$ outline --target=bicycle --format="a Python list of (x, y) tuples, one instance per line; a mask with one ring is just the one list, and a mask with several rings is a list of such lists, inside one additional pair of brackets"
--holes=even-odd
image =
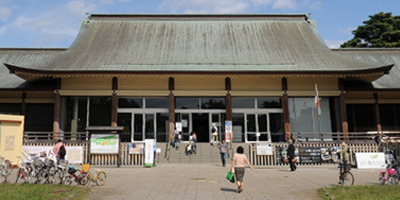
[(20, 162), (19, 168), (16, 175), (16, 179), (15, 184), (18, 184), (20, 180), (24, 181), (21, 183), (29, 183), (31, 168), (31, 163), (27, 162), (25, 162), (20, 156), (16, 157), (21, 159)]
[(339, 174), (339, 184), (342, 186), (350, 186), (354, 184), (354, 179), (353, 175), (350, 171), (351, 169), (351, 165), (346, 163), (339, 163), (339, 164), (338, 168), (340, 169)]
[[(7, 160), (4, 159), (4, 157), (0, 157), (0, 173), (1, 171), (0, 178), (0, 182), (5, 183), (9, 183), (11, 181), (12, 167), (11, 161)], [(3, 163), (4, 161), (4, 165)]]
[(391, 167), (392, 166), (387, 166), (386, 171), (382, 170), (380, 171), (379, 176), (379, 182), (382, 186), (383, 185), (387, 182), (389, 185), (393, 185), (398, 183), (398, 179), (396, 175), (396, 169)]
[(106, 173), (103, 171), (98, 170), (100, 169), (95, 169), (96, 173), (95, 176), (92, 175), (90, 171), (91, 164), (82, 164), (82, 168), (83, 174), (82, 172), (83, 177), (80, 181), (81, 186), (82, 185), (89, 186), (90, 182), (92, 182), (96, 183), (97, 186), (102, 186), (105, 184), (106, 178)]
[(54, 173), (53, 180), (52, 182), (57, 184), (61, 184), (63, 183), (65, 178), (66, 178), (66, 166), (68, 165), (68, 161), (62, 160), (61, 159), (57, 165), (56, 169)]
[[(84, 171), (78, 170), (73, 166), (69, 166), (68, 170), (67, 171), (69, 175), (65, 177), (63, 184), (67, 185), (71, 185), (73, 183), (77, 183), (75, 184), (80, 185), (81, 179), (82, 181)], [(87, 179), (86, 178), (86, 182), (83, 182), (85, 186), (87, 182), (89, 180)], [(77, 175), (78, 171), (80, 173)]]

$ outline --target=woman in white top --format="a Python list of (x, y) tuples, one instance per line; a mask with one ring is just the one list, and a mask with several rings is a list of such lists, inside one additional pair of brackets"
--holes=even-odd
[(248, 160), (246, 155), (244, 154), (244, 150), (242, 146), (239, 146), (237, 149), (237, 153), (234, 154), (231, 166), (231, 168), (234, 168), (236, 179), (236, 180), (238, 187), (238, 193), (242, 192), (243, 190), (243, 181), (245, 170), (245, 162), (249, 166), (252, 171), (253, 169), (253, 168)]

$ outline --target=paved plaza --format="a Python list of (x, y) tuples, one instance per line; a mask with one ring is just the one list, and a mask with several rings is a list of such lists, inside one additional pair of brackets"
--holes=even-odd
[[(286, 200), (291, 199), (302, 199), (307, 200), (319, 199), (316, 190), (322, 187), (328, 187), (337, 185), (338, 181), (338, 169), (333, 166), (327, 166), (308, 167), (298, 166), (297, 172), (290, 172), (288, 167), (262, 168), (255, 168), (253, 171), (246, 167), (244, 183), (244, 192), (240, 193), (236, 193), (236, 184), (231, 183), (224, 178), (230, 167), (223, 167), (217, 164), (160, 164), (153, 168), (103, 168), (107, 173), (107, 183), (102, 188), (91, 184), (92, 192), (88, 198), (89, 200), (110, 199), (108, 200), (131, 199), (175, 199), (179, 200), (196, 199), (202, 200), (217, 199), (264, 199), (275, 200), (282, 199)], [(352, 169), (355, 179), (355, 185), (374, 185), (378, 184), (378, 169)]]

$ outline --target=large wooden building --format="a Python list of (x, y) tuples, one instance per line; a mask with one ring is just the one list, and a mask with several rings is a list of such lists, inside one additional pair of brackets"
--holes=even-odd
[[(152, 138), (165, 143), (176, 122), (181, 122), (183, 139), (187, 141), (189, 132), (196, 132), (199, 142), (209, 142), (211, 138), (211, 125), (216, 123), (222, 136), (225, 130), (225, 119), (233, 122), (233, 142), (283, 142), (292, 134), (301, 138), (329, 140), (339, 138), (346, 138), (353, 132), (400, 131), (400, 49), (329, 49), (320, 37), (315, 21), (305, 14), (209, 15), (175, 15), (143, 14), (131, 15), (91, 14), (83, 21), (80, 32), (70, 48), (64, 49), (19, 49), (6, 48), (0, 49), (0, 113), (26, 115), (25, 132), (52, 132), (55, 137), (69, 133), (84, 132), (87, 126), (123, 126), (122, 142), (133, 142)], [(320, 114), (315, 100), (316, 92), (319, 96)]]

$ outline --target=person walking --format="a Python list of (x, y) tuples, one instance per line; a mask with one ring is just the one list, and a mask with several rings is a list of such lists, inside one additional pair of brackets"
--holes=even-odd
[(291, 171), (293, 171), (294, 172), (297, 168), (294, 162), (295, 154), (295, 148), (292, 140), (290, 140), (288, 141), (289, 145), (288, 148), (287, 157), (289, 161)]
[(244, 178), (245, 170), (245, 162), (249, 166), (252, 171), (254, 169), (248, 160), (247, 157), (244, 153), (244, 150), (242, 146), (238, 146), (240, 147), (237, 147), (237, 153), (234, 154), (233, 159), (231, 165), (231, 170), (234, 169), (234, 171), (236, 178), (236, 182), (238, 187), (237, 192), (240, 193), (243, 191)]
[(222, 140), (220, 144), (219, 142), (217, 145), (218, 150), (219, 148), (222, 164), (222, 166), (225, 167), (226, 163), (226, 159), (228, 155), (229, 158), (229, 149), (226, 143), (226, 140)]
[(218, 142), (218, 129), (215, 123), (213, 123), (212, 126), (211, 130), (212, 136), (211, 146), (212, 145), (214, 145), (214, 143)]
[(52, 148), (54, 149), (52, 149), (54, 154), (55, 154), (57, 162), (57, 164), (60, 164), (60, 161), (63, 160), (64, 162), (66, 154), (67, 153), (65, 145), (62, 141), (63, 140), (59, 139), (57, 144)]

